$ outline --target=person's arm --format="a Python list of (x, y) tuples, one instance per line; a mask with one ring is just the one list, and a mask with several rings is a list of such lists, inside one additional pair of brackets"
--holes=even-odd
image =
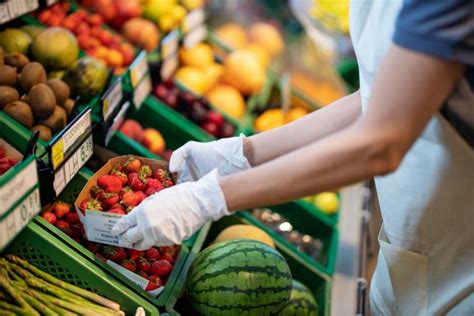
[(344, 97), (321, 109), (307, 115), (293, 122), (266, 132), (260, 133), (244, 139), (244, 154), (252, 166), (256, 166), (309, 144), (346, 127), (357, 119), (361, 113), (361, 101), (359, 91)]
[(420, 134), (430, 119), (438, 110), (456, 83), (461, 77), (463, 67), (456, 63), (411, 51), (392, 44), (381, 65), (369, 100), (368, 113), (346, 128), (283, 156), (246, 171), (220, 178), (219, 182), (225, 197), (228, 209), (232, 211), (264, 205), (271, 205), (350, 184), (378, 175), (382, 175), (394, 171), (400, 163), (404, 155)]

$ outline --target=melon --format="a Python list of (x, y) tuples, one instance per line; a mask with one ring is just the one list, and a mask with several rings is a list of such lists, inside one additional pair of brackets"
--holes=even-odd
[(73, 33), (64, 28), (58, 27), (50, 27), (39, 33), (35, 38), (31, 46), (31, 53), (34, 59), (40, 63), (49, 70), (58, 70), (65, 69), (72, 65), (77, 59), (79, 55), (79, 48), (78, 43)]
[(26, 55), (32, 41), (31, 37), (25, 32), (19, 29), (8, 28), (0, 33), (0, 47), (2, 47), (5, 53), (21, 53)]
[(293, 280), (292, 285), (292, 289), (290, 299), (288, 303), (281, 313), (282, 316), (318, 316), (318, 305), (316, 300), (309, 289), (303, 284), (296, 280)]
[(278, 251), (266, 244), (256, 241), (244, 239), (237, 239), (223, 242), (207, 248), (198, 255), (190, 267), (186, 284), (188, 298), (193, 308), (201, 315), (253, 315), (257, 316), (276, 315), (286, 306), (291, 294), (292, 280), (290, 269), (285, 259)]
[(221, 232), (216, 238), (214, 242), (215, 244), (229, 240), (238, 239), (245, 239), (256, 240), (264, 243), (274, 248), (275, 246), (273, 241), (271, 237), (265, 232), (261, 229), (251, 225), (239, 224), (230, 226), (223, 230)]
[(66, 72), (63, 79), (71, 89), (72, 94), (75, 96), (79, 96), (84, 100), (90, 100), (100, 92), (106, 85), (109, 73), (107, 67), (102, 61), (89, 57), (82, 57), (73, 64)]

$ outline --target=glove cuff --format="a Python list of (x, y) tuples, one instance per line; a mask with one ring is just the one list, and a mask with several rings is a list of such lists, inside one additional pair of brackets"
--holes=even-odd
[(197, 186), (196, 192), (195, 192), (198, 197), (197, 201), (199, 201), (201, 213), (206, 221), (213, 220), (213, 221), (217, 220), (226, 215), (230, 215), (225, 198), (224, 194), (220, 186), (218, 179), (219, 177), (217, 169), (213, 169), (213, 170), (196, 182)]

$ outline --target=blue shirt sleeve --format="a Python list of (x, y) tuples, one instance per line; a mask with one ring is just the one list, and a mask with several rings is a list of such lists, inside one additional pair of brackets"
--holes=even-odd
[(404, 0), (403, 4), (396, 23), (393, 39), (394, 43), (405, 48), (439, 57), (445, 59), (457, 61), (467, 65), (474, 65), (474, 0)]

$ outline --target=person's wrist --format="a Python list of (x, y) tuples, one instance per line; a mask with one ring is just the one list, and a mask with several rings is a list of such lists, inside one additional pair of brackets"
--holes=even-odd
[(254, 165), (253, 160), (254, 152), (252, 143), (249, 137), (242, 137), (243, 156), (246, 158), (250, 166), (252, 166)]
[(202, 178), (196, 183), (197, 189), (195, 192), (195, 196), (199, 205), (199, 209), (200, 209), (203, 216), (206, 221), (211, 220), (216, 220), (222, 217), (230, 214), (230, 213), (227, 207), (226, 199), (219, 182), (219, 175), (216, 168), (214, 169)]

